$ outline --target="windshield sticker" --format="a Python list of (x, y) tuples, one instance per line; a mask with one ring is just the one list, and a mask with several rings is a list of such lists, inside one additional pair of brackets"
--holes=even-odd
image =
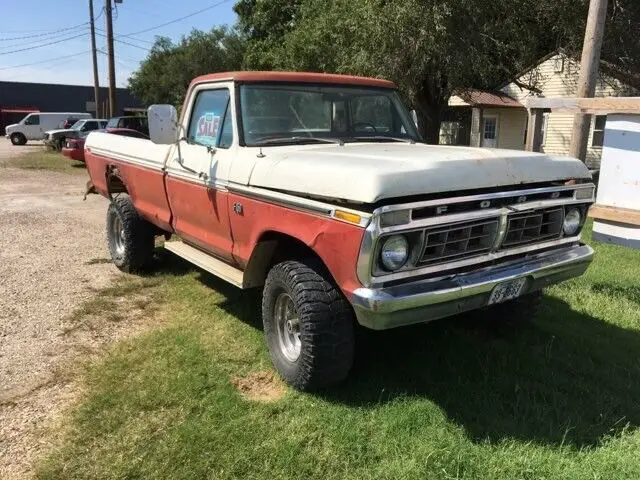
[(200, 117), (197, 124), (197, 131), (195, 139), (198, 142), (207, 145), (215, 146), (217, 138), (220, 121), (220, 116), (215, 114), (214, 112), (207, 112)]

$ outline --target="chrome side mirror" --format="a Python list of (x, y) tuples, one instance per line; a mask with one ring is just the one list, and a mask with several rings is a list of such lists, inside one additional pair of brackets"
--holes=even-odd
[(162, 104), (151, 105), (148, 109), (148, 114), (149, 136), (152, 142), (156, 144), (173, 144), (177, 142), (179, 138), (179, 130), (177, 110), (173, 105)]

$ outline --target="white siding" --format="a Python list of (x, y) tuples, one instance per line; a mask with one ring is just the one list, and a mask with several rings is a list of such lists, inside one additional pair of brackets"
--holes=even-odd
[(525, 147), (524, 141), (525, 137), (525, 129), (527, 121), (527, 113), (525, 109), (521, 108), (500, 108), (492, 109), (488, 108), (484, 110), (486, 114), (493, 114), (497, 113), (499, 117), (498, 142), (498, 148), (514, 149), (523, 150)]
[[(579, 63), (561, 54), (557, 54), (543, 62), (538, 66), (518, 79), (520, 83), (532, 86), (540, 90), (543, 97), (575, 97), (577, 90), (577, 82), (579, 74)], [(548, 120), (544, 143), (542, 149), (546, 153), (561, 155), (568, 155), (573, 122), (573, 114), (550, 113)], [(637, 94), (633, 89), (612, 78), (602, 74), (596, 86), (595, 96), (599, 97), (612, 96), (629, 96)], [(502, 91), (520, 101), (527, 97), (538, 95), (526, 89), (520, 87), (514, 83), (509, 83)], [(592, 125), (589, 138), (587, 154), (587, 163), (591, 166), (598, 166), (600, 160), (602, 147), (591, 147), (594, 119), (592, 119)], [(555, 71), (557, 67), (561, 67), (560, 71)]]

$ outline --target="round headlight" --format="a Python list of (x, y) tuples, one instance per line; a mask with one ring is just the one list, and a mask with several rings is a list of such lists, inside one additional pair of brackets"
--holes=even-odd
[(394, 235), (387, 238), (384, 242), (381, 249), (381, 263), (386, 270), (392, 271), (397, 270), (404, 265), (408, 258), (409, 249), (407, 239), (401, 235)]
[(581, 223), (581, 214), (579, 210), (575, 208), (570, 208), (566, 213), (563, 225), (563, 229), (565, 234), (570, 236), (575, 235), (578, 231), (580, 227)]

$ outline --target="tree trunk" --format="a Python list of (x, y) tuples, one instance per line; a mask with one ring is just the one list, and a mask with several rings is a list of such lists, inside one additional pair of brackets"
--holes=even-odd
[(433, 102), (423, 94), (417, 94), (414, 100), (416, 107), (416, 111), (418, 119), (418, 129), (425, 142), (431, 144), (439, 144), (440, 124), (441, 113), (444, 107), (443, 104)]

